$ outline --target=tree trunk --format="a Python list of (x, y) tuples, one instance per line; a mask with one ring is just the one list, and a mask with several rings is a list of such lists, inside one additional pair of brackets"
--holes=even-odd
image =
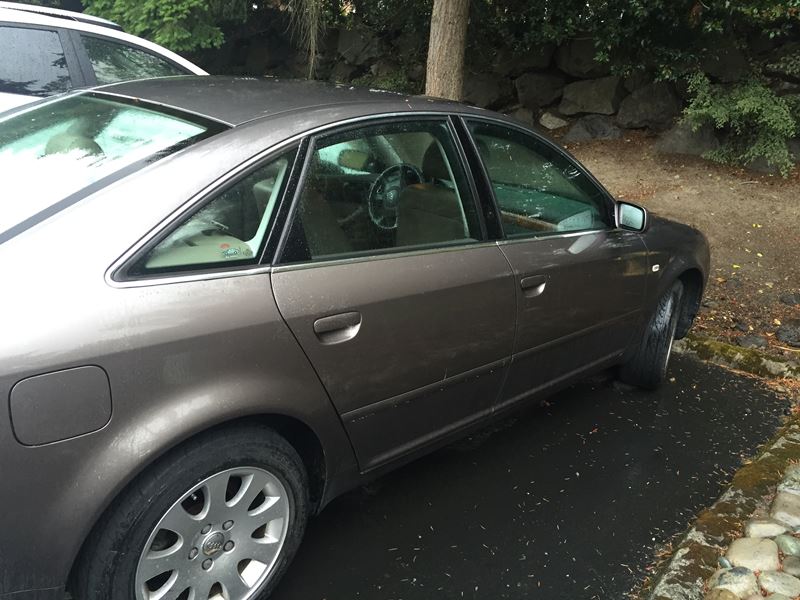
[(462, 98), (464, 59), (470, 0), (434, 0), (434, 4), (431, 21), (426, 80), (426, 95), (457, 100)]

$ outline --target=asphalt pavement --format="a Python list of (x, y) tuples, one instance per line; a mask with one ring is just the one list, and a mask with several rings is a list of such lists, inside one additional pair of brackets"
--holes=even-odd
[(431, 600), (440, 598), (497, 599), (623, 599), (641, 581), (659, 548), (688, 527), (697, 512), (717, 499), (740, 462), (776, 431), (786, 405), (757, 382), (686, 356), (673, 356), (670, 372), (671, 381), (658, 391), (647, 393), (618, 385), (606, 378), (593, 378), (548, 399), (544, 405), (527, 408), (510, 419), (404, 467), (334, 501), (311, 523), (298, 555), (272, 600)]

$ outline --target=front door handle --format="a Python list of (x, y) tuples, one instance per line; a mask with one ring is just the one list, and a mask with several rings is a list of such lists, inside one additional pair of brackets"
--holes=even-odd
[(314, 323), (313, 328), (316, 335), (320, 342), (327, 345), (331, 345), (341, 343), (353, 339), (358, 333), (360, 329), (362, 321), (362, 315), (358, 312), (349, 312), (317, 319)]
[(547, 284), (547, 277), (544, 275), (534, 275), (532, 276), (523, 277), (520, 281), (521, 288), (525, 297), (532, 298), (539, 296), (544, 292)]

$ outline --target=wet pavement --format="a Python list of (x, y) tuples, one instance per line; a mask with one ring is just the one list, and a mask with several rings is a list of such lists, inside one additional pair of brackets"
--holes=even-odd
[(436, 598), (509, 599), (621, 599), (642, 580), (658, 546), (685, 530), (697, 511), (714, 502), (740, 462), (775, 432), (786, 404), (756, 382), (685, 356), (673, 356), (670, 373), (674, 380), (655, 393), (639, 392), (598, 377), (549, 398), (547, 405), (524, 410), (507, 421), (417, 461), (333, 502), (311, 524), (297, 557), (272, 600), (428, 600)]

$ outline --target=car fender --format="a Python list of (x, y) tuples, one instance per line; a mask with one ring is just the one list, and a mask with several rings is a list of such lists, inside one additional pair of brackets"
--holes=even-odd
[[(27, 333), (12, 351), (27, 360), (13, 362), (21, 367), (0, 377), (0, 393), (8, 393), (17, 381), (45, 372), (87, 365), (99, 365), (109, 376), (112, 400), (112, 419), (98, 431), (37, 446), (25, 446), (16, 440), (10, 422), (0, 423), (0, 465), (5, 481), (0, 500), (10, 506), (16, 498), (26, 498), (26, 509), (8, 524), (6, 535), (15, 541), (15, 552), (4, 560), (0, 574), (8, 579), (10, 590), (63, 586), (82, 545), (113, 500), (151, 464), (196, 434), (231, 422), (257, 417), (261, 424), (272, 415), (294, 420), (313, 432), (324, 449), (326, 484), (320, 505), (358, 481), (357, 462), (344, 428), (313, 368), (278, 313), (270, 292), (269, 273), (248, 276), (128, 289), (97, 286), (91, 304), (69, 296), (89, 286), (66, 288), (59, 301), (71, 307), (70, 319), (62, 319), (60, 313), (31, 310), (31, 319), (23, 318), (27, 311), (18, 311), (17, 318)], [(102, 335), (96, 335), (98, 323), (103, 323)]]

